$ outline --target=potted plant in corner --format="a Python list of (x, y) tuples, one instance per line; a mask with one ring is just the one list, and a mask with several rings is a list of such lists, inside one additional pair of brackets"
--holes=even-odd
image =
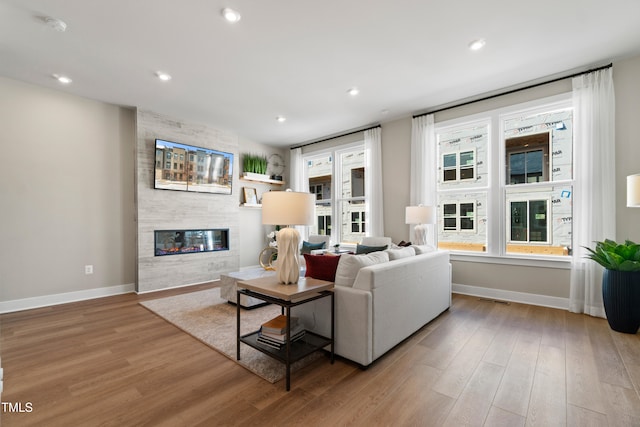
[(596, 242), (595, 250), (585, 247), (589, 252), (588, 258), (592, 259), (605, 268), (602, 286), (604, 307), (608, 322), (612, 329), (619, 332), (635, 334), (640, 326), (640, 245), (628, 240), (623, 244), (618, 244), (614, 241), (607, 239), (602, 242)]

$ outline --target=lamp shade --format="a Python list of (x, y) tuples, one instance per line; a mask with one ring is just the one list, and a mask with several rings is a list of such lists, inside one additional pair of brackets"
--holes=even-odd
[(640, 174), (636, 174), (627, 176), (627, 207), (640, 207)]
[(405, 216), (405, 224), (433, 224), (436, 222), (435, 209), (431, 206), (421, 206), (410, 206), (406, 207)]
[(262, 197), (262, 223), (266, 225), (313, 225), (314, 221), (315, 207), (315, 195), (310, 193), (288, 191), (277, 191), (265, 192)]

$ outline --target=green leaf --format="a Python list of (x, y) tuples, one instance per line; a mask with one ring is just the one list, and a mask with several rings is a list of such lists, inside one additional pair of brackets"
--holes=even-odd
[(619, 271), (631, 272), (640, 271), (640, 262), (634, 261), (626, 260), (620, 264), (618, 270), (619, 268)]
[(594, 249), (584, 247), (588, 252), (586, 257), (593, 260), (604, 267), (611, 270), (628, 271), (640, 271), (640, 245), (626, 239), (624, 244), (617, 244), (614, 240), (606, 239), (603, 241), (597, 241)]

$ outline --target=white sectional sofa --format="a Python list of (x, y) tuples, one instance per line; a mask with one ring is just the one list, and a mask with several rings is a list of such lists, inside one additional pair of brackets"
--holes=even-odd
[[(365, 255), (342, 255), (336, 272), (335, 287), (335, 353), (366, 367), (378, 358), (450, 307), (451, 303), (451, 269), (448, 251), (428, 251), (423, 247), (410, 247), (377, 252)], [(300, 317), (307, 329), (330, 337), (330, 299), (322, 299), (293, 308), (292, 314)]]

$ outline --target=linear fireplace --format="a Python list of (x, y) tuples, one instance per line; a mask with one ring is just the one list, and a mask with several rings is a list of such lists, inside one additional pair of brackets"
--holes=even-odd
[(175, 255), (229, 250), (228, 240), (229, 234), (229, 229), (192, 229), (188, 230), (156, 230), (154, 233), (155, 242), (154, 246), (155, 250), (155, 256)]

